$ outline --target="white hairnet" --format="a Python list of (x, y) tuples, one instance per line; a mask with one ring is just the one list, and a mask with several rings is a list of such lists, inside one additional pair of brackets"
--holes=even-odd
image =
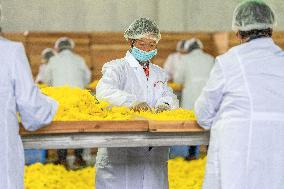
[(128, 27), (124, 33), (124, 37), (128, 40), (129, 39), (136, 39), (147, 38), (155, 40), (157, 42), (161, 39), (161, 35), (158, 27), (155, 22), (147, 18), (140, 18), (136, 20)]
[(190, 51), (197, 48), (203, 49), (203, 45), (201, 41), (199, 39), (193, 38), (191, 39), (186, 41), (184, 45), (184, 49)]
[(237, 6), (234, 12), (232, 24), (232, 29), (235, 31), (248, 31), (257, 29), (259, 30), (271, 28), (272, 29), (276, 24), (275, 15), (273, 11), (268, 5), (261, 1), (251, 0), (242, 3)]
[(184, 49), (184, 45), (186, 41), (187, 40), (180, 40), (179, 42), (178, 40), (176, 47), (176, 51), (179, 52), (183, 50)]
[(51, 48), (47, 48), (43, 50), (41, 54), (42, 58), (46, 60), (48, 60), (53, 56), (56, 54), (55, 50)]
[(63, 49), (67, 48), (72, 49), (75, 47), (75, 44), (73, 40), (67, 37), (62, 37), (58, 39), (55, 43), (55, 44), (54, 48), (57, 49)]

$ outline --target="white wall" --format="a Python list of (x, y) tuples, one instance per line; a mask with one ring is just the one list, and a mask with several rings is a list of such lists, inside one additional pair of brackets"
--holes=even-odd
[[(3, 10), (4, 19), (2, 25), (4, 31), (13, 32), (20, 32), (28, 30), (33, 31), (123, 31), (135, 19), (142, 16), (151, 18), (157, 21), (162, 31), (230, 31), (231, 25), (232, 13), (236, 4), (241, 0), (47, 0), (0, 0)], [(278, 30), (284, 30), (284, 0), (266, 0), (275, 8), (278, 18)]]

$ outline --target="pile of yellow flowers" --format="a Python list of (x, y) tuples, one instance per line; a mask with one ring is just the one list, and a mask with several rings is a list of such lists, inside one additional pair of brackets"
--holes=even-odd
[(90, 167), (75, 171), (70, 170), (70, 171), (66, 170), (64, 166), (60, 165), (48, 164), (44, 165), (40, 163), (38, 163), (25, 167), (25, 174), (24, 179), (25, 185), (25, 189), (94, 189), (94, 181), (95, 169), (92, 167)]
[(157, 120), (195, 120), (195, 117), (193, 111), (186, 110), (182, 109), (171, 110), (160, 113), (156, 113), (153, 111), (142, 112), (138, 113), (133, 111), (126, 107), (111, 107), (109, 103), (97, 100), (96, 97), (91, 94), (89, 90), (85, 90), (78, 88), (73, 88), (66, 86), (61, 87), (44, 87), (40, 90), (46, 95), (51, 97), (56, 100), (59, 104), (59, 108), (55, 117), (53, 121), (70, 121), (93, 120), (133, 120), (142, 117), (146, 119)]
[(201, 189), (205, 171), (205, 168), (206, 158), (199, 159), (197, 160), (187, 161), (182, 158), (177, 158), (173, 160), (169, 160), (168, 165), (169, 189)]
[[(67, 171), (63, 166), (50, 164), (45, 165), (38, 163), (25, 167), (25, 189), (94, 189), (95, 181), (95, 168), (90, 167), (75, 171)], [(202, 184), (204, 175), (205, 163), (206, 159), (204, 158), (197, 160), (187, 161), (181, 158), (177, 158), (172, 160), (169, 160), (168, 165), (169, 183), (170, 189), (201, 189)]]
[(90, 120), (127, 120), (132, 119), (132, 115), (129, 114), (130, 110), (124, 107), (112, 108), (108, 109), (109, 105), (107, 102), (99, 102), (96, 97), (91, 95), (91, 93), (87, 90), (83, 90), (79, 88), (73, 88), (65, 86), (66, 87), (50, 87), (42, 88), (41, 91), (46, 95), (51, 97), (56, 100), (59, 104), (59, 108), (56, 115), (54, 119), (56, 121), (67, 121)]
[(161, 120), (159, 121), (165, 120), (169, 121), (170, 120), (177, 121), (177, 120), (181, 121), (188, 120), (196, 120), (194, 112), (190, 110), (180, 109), (174, 109), (176, 110), (165, 111), (157, 114), (149, 111), (145, 112), (140, 112), (139, 114), (140, 116), (150, 120)]

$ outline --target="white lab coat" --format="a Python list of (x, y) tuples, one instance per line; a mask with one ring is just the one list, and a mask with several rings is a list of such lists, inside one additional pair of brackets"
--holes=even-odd
[(211, 70), (214, 64), (214, 58), (210, 55), (204, 52), (200, 49), (197, 49), (182, 57), (182, 62), (178, 68), (174, 75), (174, 82), (178, 83), (183, 84), (181, 107), (185, 109), (192, 109), (194, 108), (194, 104), (196, 100), (200, 94), (208, 79)]
[(16, 113), (19, 112), (21, 116), (21, 120), (24, 126), (28, 130), (35, 130), (45, 125), (50, 123), (57, 110), (57, 103), (53, 100), (41, 94), (39, 90), (35, 85), (32, 77), (28, 61), (22, 44), (2, 39), (0, 41), (0, 91), (0, 138), (0, 189), (24, 189), (24, 155), (23, 146), (19, 132), (19, 127), (17, 115)]
[(91, 73), (85, 62), (83, 58), (69, 50), (64, 50), (52, 57), (51, 57), (46, 67), (45, 72), (44, 82), (51, 86), (59, 86), (68, 85), (72, 87), (76, 87), (83, 88), (90, 82), (91, 77)]
[(196, 116), (200, 125), (205, 128), (211, 129), (211, 133), (207, 163), (206, 171), (203, 189), (283, 189), (284, 183), (284, 88), (284, 53), (279, 47), (275, 45), (271, 38), (262, 38), (253, 40), (249, 42), (235, 47), (231, 49), (223, 55), (218, 57), (209, 79), (201, 95), (198, 99), (195, 105)]
[(179, 66), (180, 66), (182, 61), (182, 57), (186, 55), (184, 55), (180, 53), (176, 52), (171, 54), (170, 54), (167, 58), (164, 64), (164, 69), (167, 73), (169, 78), (169, 80), (173, 80), (174, 76), (177, 71)]
[[(97, 168), (96, 183), (97, 189), (167, 189), (168, 187), (167, 169), (168, 147), (154, 147), (149, 151), (149, 147), (141, 147), (137, 148), (100, 148), (97, 155), (96, 168)], [(143, 69), (139, 64), (137, 60), (133, 57), (131, 53), (127, 52), (126, 56), (122, 59), (115, 60), (105, 64), (102, 70), (103, 76), (99, 82), (96, 89), (96, 94), (98, 99), (107, 101), (116, 106), (130, 106), (137, 102), (147, 102), (151, 107), (155, 107), (166, 102), (170, 104), (171, 108), (178, 108), (178, 100), (169, 87), (167, 87), (167, 77), (165, 72), (157, 66), (150, 63), (150, 73), (148, 81), (147, 80)]]

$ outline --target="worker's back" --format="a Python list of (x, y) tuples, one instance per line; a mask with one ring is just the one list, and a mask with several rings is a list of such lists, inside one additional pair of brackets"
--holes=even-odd
[(193, 109), (194, 103), (200, 94), (208, 79), (211, 70), (214, 64), (214, 58), (210, 55), (204, 52), (200, 49), (197, 49), (182, 57), (182, 63), (179, 67), (174, 79), (176, 81), (175, 82), (183, 84), (184, 87), (182, 97), (182, 107), (188, 109)]
[(213, 66), (214, 60), (214, 58), (210, 55), (204, 52), (200, 49), (198, 49), (188, 54), (183, 57), (183, 60), (186, 65), (182, 68), (185, 69), (186, 74), (185, 77), (185, 86), (187, 86), (187, 82), (193, 82), (196, 80), (201, 80), (208, 79), (209, 75), (210, 72)]
[(68, 50), (63, 50), (57, 55), (51, 58), (46, 69), (46, 78), (48, 81), (47, 83), (52, 86), (59, 86), (68, 85), (73, 87), (77, 87), (84, 88), (90, 81), (91, 74), (83, 59), (79, 56), (73, 53), (72, 51)]
[[(283, 160), (284, 152), (281, 148), (284, 144), (283, 138), (284, 132), (284, 53), (279, 47), (274, 44), (271, 38), (259, 38), (232, 48), (226, 53), (218, 57), (210, 80), (204, 89), (201, 96), (196, 103), (195, 110), (199, 124), (206, 128), (211, 126), (210, 143), (209, 151), (211, 164), (206, 167), (212, 171), (206, 175), (204, 187), (211, 189), (215, 179), (226, 188), (234, 188), (238, 189), (249, 188), (255, 188), (262, 189), (271, 188), (278, 189), (282, 188), (284, 181), (283, 177), (284, 171), (284, 165)], [(214, 162), (217, 158), (222, 157), (221, 162)], [(216, 117), (210, 114), (217, 110)], [(231, 170), (235, 170), (233, 175)], [(204, 110), (205, 105), (208, 109)], [(270, 181), (278, 181), (274, 183)], [(216, 176), (218, 172), (218, 179)]]
[(9, 41), (0, 38), (0, 88), (0, 149), (1, 153), (0, 160), (0, 188), (11, 189), (19, 188), (20, 189), (24, 188), (24, 155), (23, 146), (19, 132), (19, 121), (17, 116), (18, 112), (21, 117), (21, 123), (26, 129), (31, 131), (41, 128), (42, 126), (50, 123), (57, 110), (57, 105), (55, 101), (40, 93), (39, 89), (36, 87), (32, 78), (30, 67), (26, 56), (24, 47), (21, 43)]
[[(284, 104), (283, 100), (284, 96), (284, 52), (275, 44), (271, 38), (262, 38), (260, 39), (256, 39), (250, 42), (234, 47), (225, 54), (217, 58), (222, 66), (223, 74), (225, 78), (226, 87), (224, 90), (226, 93), (223, 98), (223, 102), (221, 105), (220, 110), (228, 113), (232, 117), (240, 116), (241, 117), (247, 116), (249, 112), (254, 111), (254, 116), (259, 115), (265, 120), (265, 116), (267, 120), (275, 118), (275, 115), (284, 115)], [(267, 116), (270, 114), (271, 112), (271, 116)]]

